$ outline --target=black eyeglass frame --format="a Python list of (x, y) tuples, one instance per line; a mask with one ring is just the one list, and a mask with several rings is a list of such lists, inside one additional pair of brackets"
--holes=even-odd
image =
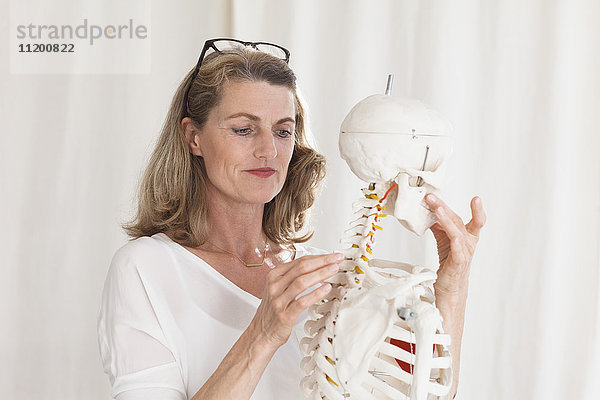
[(206, 41), (201, 52), (197, 63), (191, 78), (190, 83), (185, 93), (184, 99), (186, 107), (186, 115), (189, 114), (188, 99), (192, 85), (199, 71), (199, 69), (205, 56), (207, 51), (212, 48), (215, 52), (222, 53), (215, 44), (217, 42), (236, 42), (259, 51), (257, 47), (259, 45), (269, 45), (278, 48), (284, 52), (286, 58), (281, 58), (287, 63), (289, 63), (290, 51), (279, 45), (268, 42), (251, 42), (230, 38), (216, 38), (214, 39), (210, 39)]

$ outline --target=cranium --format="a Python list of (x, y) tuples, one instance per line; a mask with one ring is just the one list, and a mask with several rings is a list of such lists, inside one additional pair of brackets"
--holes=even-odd
[(394, 216), (409, 230), (421, 236), (436, 221), (434, 213), (427, 207), (424, 198), (427, 193), (437, 193), (444, 183), (445, 163), (452, 150), (451, 139), (448, 135), (451, 131), (451, 125), (442, 115), (419, 101), (377, 94), (368, 97), (354, 106), (342, 123), (339, 138), (340, 153), (356, 176), (367, 182), (389, 185), (392, 181), (397, 184), (397, 191), (391, 191), (387, 211)]

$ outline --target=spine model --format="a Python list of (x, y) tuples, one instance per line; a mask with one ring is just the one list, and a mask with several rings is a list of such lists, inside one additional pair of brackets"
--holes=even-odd
[(305, 398), (317, 400), (335, 400), (400, 399), (425, 400), (444, 397), (449, 391), (451, 383), (451, 362), (448, 348), (450, 341), (448, 335), (443, 334), (440, 315), (434, 304), (433, 286), (436, 276), (434, 272), (418, 266), (402, 263), (373, 259), (375, 233), (382, 229), (380, 222), (385, 216), (385, 203), (395, 184), (380, 188), (372, 183), (363, 192), (363, 196), (354, 203), (354, 217), (341, 242), (349, 246), (343, 251), (344, 259), (337, 274), (327, 281), (332, 284), (332, 289), (326, 298), (309, 309), (309, 319), (305, 326), (306, 337), (299, 343), (305, 356), (301, 364), (305, 376), (301, 383)]
[[(380, 219), (387, 216), (383, 212), (386, 207), (382, 204), (388, 193), (380, 197), (375, 190), (375, 184), (371, 183), (367, 189), (362, 189), (364, 196), (354, 202), (354, 211), (353, 215), (354, 219), (351, 223), (350, 228), (345, 231), (345, 236), (342, 238), (341, 243), (350, 246), (344, 250), (344, 260), (340, 266), (340, 273), (347, 276), (340, 283), (345, 283), (347, 287), (353, 287), (360, 284), (365, 271), (368, 267), (368, 263), (373, 253), (373, 248), (376, 232), (383, 229), (380, 225)], [(389, 192), (393, 187), (386, 192)]]

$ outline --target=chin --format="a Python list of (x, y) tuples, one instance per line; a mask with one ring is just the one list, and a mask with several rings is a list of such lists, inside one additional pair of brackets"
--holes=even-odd
[(275, 190), (272, 188), (261, 190), (261, 188), (254, 188), (247, 192), (244, 198), (246, 202), (254, 204), (265, 204), (271, 201), (281, 190)]
[(265, 204), (269, 202), (278, 195), (283, 187), (283, 182), (253, 182), (251, 183), (245, 182), (242, 190), (238, 192), (238, 196), (242, 197), (244, 202), (255, 204)]
[(274, 199), (277, 195), (279, 192), (275, 193), (271, 193), (268, 195), (262, 196), (260, 200), (258, 201), (264, 204), (268, 203)]

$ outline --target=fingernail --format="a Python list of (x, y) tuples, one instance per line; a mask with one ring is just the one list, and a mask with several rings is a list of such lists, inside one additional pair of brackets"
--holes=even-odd
[(333, 260), (338, 261), (339, 261), (343, 260), (344, 256), (342, 253), (333, 253)]
[(323, 291), (329, 292), (331, 290), (332, 286), (330, 283), (327, 283), (321, 286)]
[(437, 211), (437, 212), (440, 216), (444, 216), (445, 215), (445, 211), (444, 211), (443, 207), (438, 207), (436, 211)]
[(333, 264), (329, 266), (328, 269), (329, 270), (333, 272), (337, 272), (339, 269), (339, 265), (337, 264)]
[(437, 200), (436, 196), (432, 194), (428, 194), (427, 196), (427, 200), (433, 203), (435, 203)]

